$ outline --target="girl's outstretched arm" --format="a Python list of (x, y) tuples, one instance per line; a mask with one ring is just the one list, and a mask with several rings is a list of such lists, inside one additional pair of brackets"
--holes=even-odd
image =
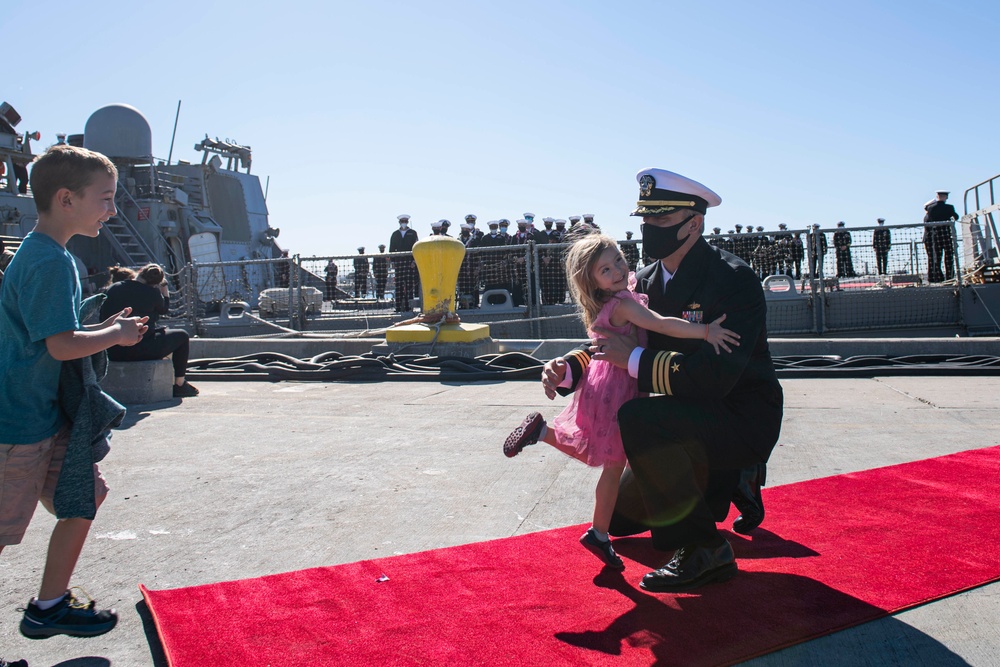
[(641, 304), (631, 300), (622, 300), (614, 311), (613, 320), (624, 319), (641, 328), (675, 338), (687, 338), (704, 339), (713, 346), (718, 355), (721, 349), (731, 353), (731, 346), (738, 346), (740, 336), (734, 332), (721, 326), (727, 316), (723, 315), (710, 324), (693, 323), (676, 317), (664, 317), (650, 310)]

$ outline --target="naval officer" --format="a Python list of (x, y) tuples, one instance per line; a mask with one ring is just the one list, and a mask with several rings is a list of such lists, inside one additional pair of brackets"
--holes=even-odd
[[(953, 221), (960, 218), (952, 205), (947, 203), (949, 192), (944, 190), (937, 190), (935, 199), (926, 203), (924, 207), (926, 213), (924, 218), (925, 228), (923, 240), (928, 258), (928, 282), (935, 283), (953, 279), (955, 270), (954, 257), (954, 234)], [(942, 260), (945, 265), (942, 271)]]
[[(415, 295), (417, 280), (417, 271), (415, 262), (410, 254), (392, 258), (395, 276), (395, 312), (405, 312), (411, 310), (410, 301)], [(389, 253), (411, 253), (413, 246), (419, 238), (416, 231), (409, 227), (410, 214), (403, 214), (396, 217), (399, 223), (399, 229), (393, 232), (390, 238)]]
[(705, 341), (673, 338), (649, 332), (648, 350), (637, 346), (635, 336), (618, 336), (605, 331), (593, 345), (546, 363), (542, 382), (548, 397), (569, 392), (591, 359), (607, 361), (628, 370), (642, 391), (661, 395), (632, 399), (619, 410), (618, 421), (630, 469), (623, 475), (610, 531), (614, 535), (628, 535), (650, 530), (654, 547), (661, 550), (677, 549), (666, 565), (644, 576), (641, 587), (654, 591), (683, 591), (732, 577), (738, 571), (732, 548), (715, 525), (726, 517), (731, 500), (744, 513), (733, 526), (737, 532), (748, 533), (764, 519), (759, 487), (764, 484), (765, 464), (778, 438), (784, 401), (767, 345), (766, 304), (761, 283), (746, 263), (709, 245), (703, 237), (707, 208), (721, 204), (721, 197), (700, 183), (661, 168), (639, 171), (639, 202), (632, 215), (642, 216), (642, 250), (656, 261), (638, 272), (636, 289), (648, 295), (650, 308), (660, 314), (706, 323), (726, 314), (726, 326), (740, 335), (740, 345), (730, 353), (719, 355)]

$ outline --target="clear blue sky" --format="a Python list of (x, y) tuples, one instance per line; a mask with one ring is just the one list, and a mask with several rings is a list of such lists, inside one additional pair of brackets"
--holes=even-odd
[(90, 113), (109, 103), (131, 103), (152, 125), (154, 155), (167, 158), (178, 99), (182, 104), (173, 159), (201, 160), (192, 146), (207, 134), (253, 146), (253, 172), (270, 181), (268, 201), (272, 225), (281, 228), (280, 245), (302, 255), (347, 254), (388, 241), (399, 213), (409, 213), (421, 238), (440, 217), (457, 224), (466, 213), (514, 220), (526, 211), (559, 218), (591, 211), (602, 228), (621, 239), (640, 222), (627, 216), (637, 197), (636, 171), (654, 165), (700, 180), (723, 196), (723, 205), (709, 214), (708, 226), (823, 224), (872, 225), (880, 215), (893, 224), (918, 222), (935, 189), (949, 189), (960, 213), (963, 190), (1000, 172), (996, 116), (1000, 103), (996, 43), (1000, 17), (994, 2), (888, 1), (823, 3), (670, 2), (618, 3), (592, 1), (286, 2), (182, 0), (166, 3), (6, 0), (1, 23), (8, 66), (1, 95), (22, 113), (21, 130), (43, 132), (39, 150), (54, 142), (56, 132), (81, 133)]

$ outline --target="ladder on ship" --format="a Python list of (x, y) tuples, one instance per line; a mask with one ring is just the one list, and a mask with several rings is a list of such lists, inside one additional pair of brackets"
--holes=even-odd
[[(1000, 186), (1000, 173), (966, 190), (964, 196), (964, 214), (961, 220), (963, 232), (968, 232), (969, 243), (966, 249), (966, 266), (975, 267), (975, 271), (979, 272), (984, 282), (1000, 282), (1000, 265), (997, 247), (998, 238), (994, 215), (1000, 210), (997, 191)], [(973, 208), (970, 212), (970, 203)]]

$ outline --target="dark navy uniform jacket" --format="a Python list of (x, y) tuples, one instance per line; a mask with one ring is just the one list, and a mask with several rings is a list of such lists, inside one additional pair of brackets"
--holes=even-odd
[[(640, 391), (698, 400), (719, 401), (729, 409), (731, 415), (753, 431), (752, 447), (762, 460), (766, 461), (779, 435), (783, 404), (782, 390), (776, 376), (767, 341), (765, 298), (760, 280), (750, 267), (736, 256), (711, 246), (702, 237), (691, 249), (682, 261), (675, 275), (664, 287), (661, 262), (655, 262), (638, 271), (636, 291), (648, 294), (650, 309), (664, 316), (673, 316), (708, 324), (725, 313), (724, 326), (740, 335), (740, 346), (717, 355), (711, 345), (701, 339), (677, 339), (651, 332), (639, 363), (638, 386)], [(590, 361), (590, 355), (582, 348), (566, 356), (575, 384)]]

